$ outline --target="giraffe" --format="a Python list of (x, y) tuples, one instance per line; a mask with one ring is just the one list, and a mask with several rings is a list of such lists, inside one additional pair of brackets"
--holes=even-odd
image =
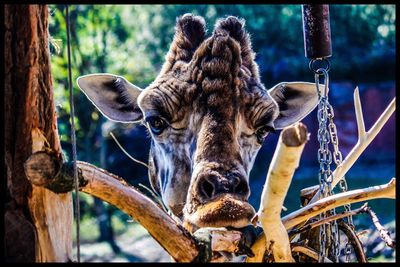
[(160, 72), (153, 82), (144, 89), (139, 88), (121, 76), (105, 73), (91, 74), (79, 77), (77, 83), (79, 87), (104, 116), (111, 120), (124, 123), (136, 122), (143, 123), (147, 128), (151, 136), (151, 143), (149, 157), (149, 177), (152, 188), (161, 195), (162, 200), (177, 220), (180, 220), (190, 232), (202, 227), (231, 227), (240, 228), (248, 225), (255, 212), (248, 200), (250, 194), (249, 175), (256, 156), (266, 136), (271, 133), (301, 120), (315, 108), (318, 102), (318, 95), (314, 83), (300, 82), (282, 82), (267, 90), (260, 80), (259, 71), (251, 45), (249, 34), (244, 28), (245, 20), (230, 16), (218, 20), (211, 35), (207, 38), (204, 18), (189, 13), (177, 18), (174, 37)]

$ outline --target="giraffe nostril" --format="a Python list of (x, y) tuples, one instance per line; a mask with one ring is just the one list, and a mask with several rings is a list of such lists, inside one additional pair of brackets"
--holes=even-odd
[(241, 179), (239, 183), (238, 183), (234, 189), (234, 192), (240, 195), (242, 195), (247, 194), (248, 190), (248, 187), (246, 182), (242, 180)]
[(206, 179), (205, 178), (200, 186), (201, 190), (206, 197), (207, 198), (211, 198), (214, 194), (214, 185), (208, 180)]

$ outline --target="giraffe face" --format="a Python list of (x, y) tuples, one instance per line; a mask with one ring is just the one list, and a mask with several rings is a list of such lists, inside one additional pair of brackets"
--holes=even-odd
[(78, 79), (78, 84), (92, 102), (110, 119), (123, 122), (140, 121), (146, 125), (152, 138), (149, 163), (149, 173), (151, 185), (162, 197), (163, 201), (175, 216), (183, 220), (188, 229), (195, 229), (199, 227), (245, 227), (256, 212), (248, 202), (249, 190), (249, 175), (258, 151), (269, 132), (279, 129), (298, 121), (314, 109), (317, 104), (317, 92), (314, 84), (297, 82), (291, 83), (280, 83), (270, 90), (266, 90), (260, 80), (248, 34), (244, 29), (244, 22), (232, 16), (218, 21), (211, 36), (205, 39), (205, 26), (203, 18), (188, 14), (181, 17), (177, 21), (175, 36), (161, 71), (153, 83), (143, 90), (136, 87), (120, 76), (105, 74), (86, 75)]

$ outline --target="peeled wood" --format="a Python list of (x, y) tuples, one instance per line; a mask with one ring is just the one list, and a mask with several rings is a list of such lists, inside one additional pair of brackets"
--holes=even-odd
[(285, 128), (281, 133), (275, 153), (269, 168), (265, 185), (262, 194), (260, 207), (258, 217), (262, 225), (266, 239), (265, 247), (269, 247), (273, 241), (272, 252), (275, 262), (294, 262), (290, 247), (290, 243), (287, 231), (281, 221), (280, 215), (282, 210), (283, 203), (296, 168), (298, 167), (301, 155), (308, 137), (307, 129), (305, 125), (301, 123)]
[(382, 198), (386, 198), (395, 199), (395, 187), (396, 179), (392, 178), (390, 182), (386, 184), (378, 186), (374, 186), (363, 189), (353, 190), (337, 194), (321, 199), (298, 210), (289, 214), (282, 218), (282, 221), (286, 228), (289, 229), (301, 223), (326, 211), (346, 204), (350, 204), (358, 202), (366, 201), (371, 199)]
[[(318, 215), (323, 212), (349, 203), (349, 204), (366, 201), (371, 199), (386, 198), (395, 199), (395, 184), (396, 179), (392, 178), (390, 182), (383, 185), (370, 187), (363, 189), (354, 190), (341, 193), (327, 197), (304, 207), (282, 218), (282, 222), (286, 229), (289, 229), (309, 219)], [(253, 258), (248, 258), (247, 262), (261, 262), (265, 251), (265, 236), (261, 235), (253, 245), (252, 248), (256, 256)]]

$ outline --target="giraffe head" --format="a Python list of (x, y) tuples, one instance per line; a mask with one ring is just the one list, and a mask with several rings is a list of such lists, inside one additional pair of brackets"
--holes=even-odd
[(248, 202), (249, 192), (249, 174), (258, 151), (269, 132), (283, 128), (300, 120), (314, 109), (318, 101), (317, 92), (313, 83), (295, 82), (283, 82), (266, 91), (260, 79), (248, 33), (244, 30), (244, 21), (231, 16), (218, 21), (211, 36), (206, 38), (205, 22), (202, 17), (186, 14), (177, 20), (175, 35), (161, 71), (154, 81), (143, 90), (132, 84), (122, 77), (109, 74), (92, 74), (78, 78), (78, 85), (98, 109), (111, 120), (122, 122), (143, 122), (152, 136), (149, 163), (149, 175), (151, 184), (154, 190), (160, 193), (164, 202), (175, 216), (183, 220), (188, 228), (232, 226), (238, 228), (246, 226), (256, 211)]

